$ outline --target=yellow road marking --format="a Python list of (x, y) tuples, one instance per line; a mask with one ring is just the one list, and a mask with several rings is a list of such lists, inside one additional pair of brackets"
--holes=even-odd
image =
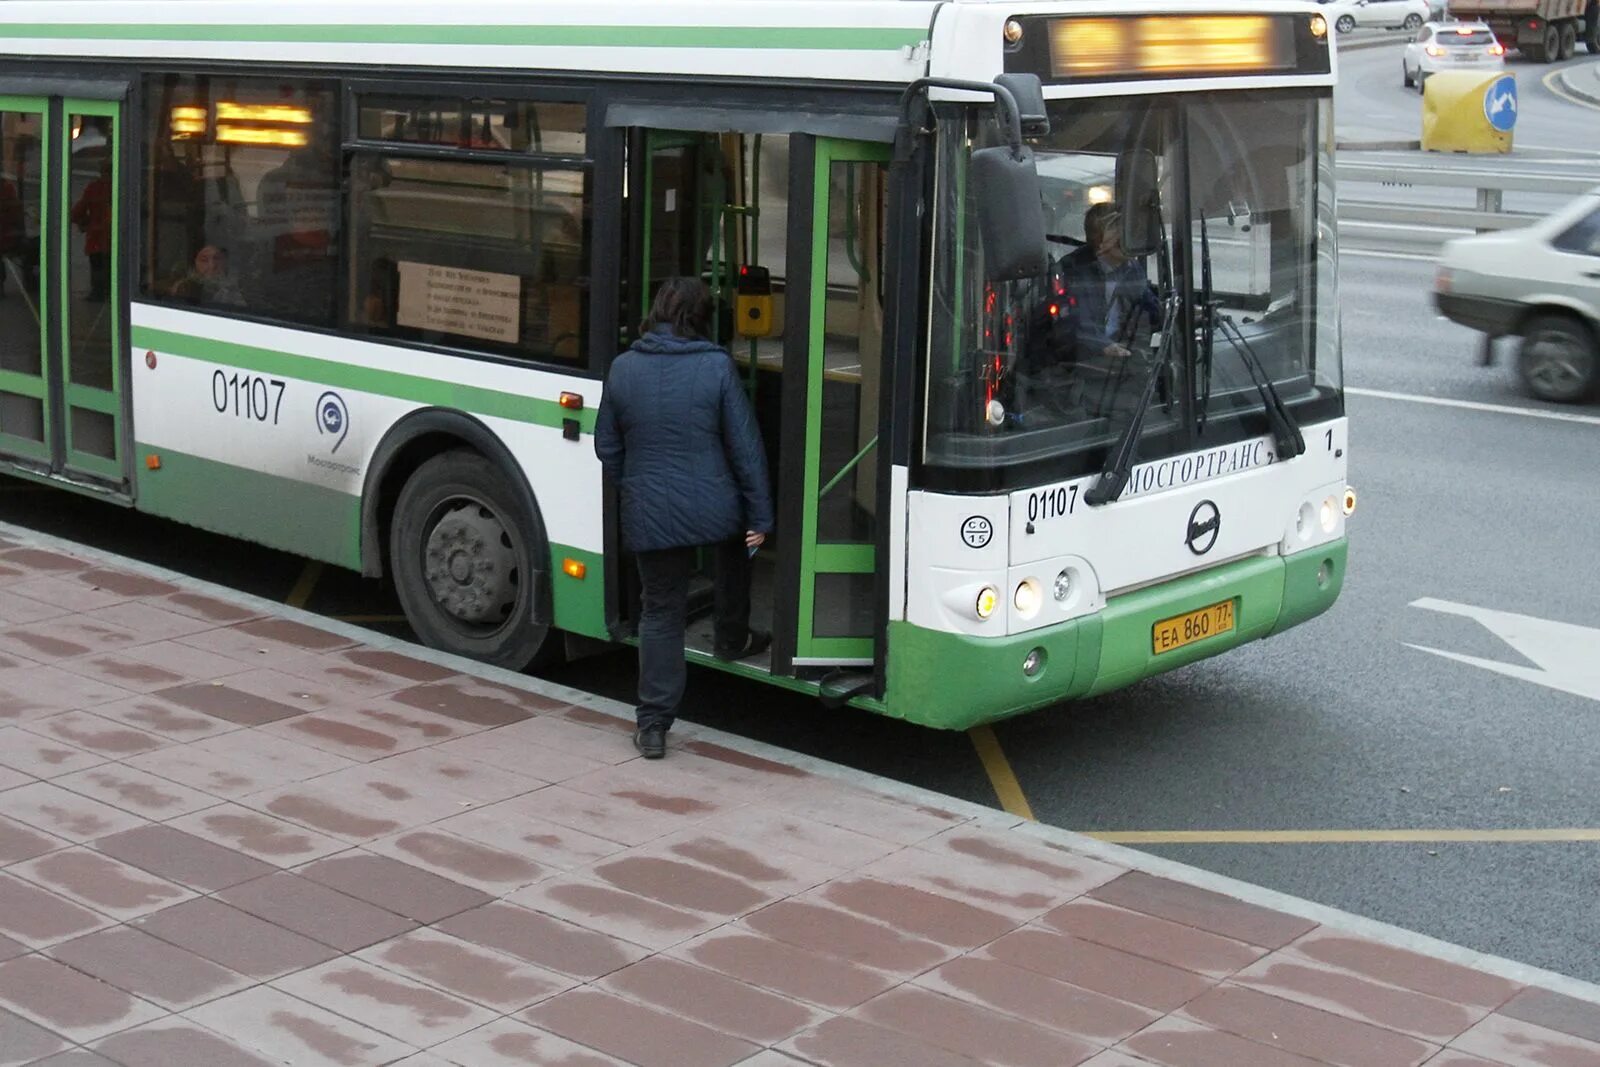
[(323, 563), (308, 560), (301, 574), (285, 601), (288, 606), (296, 608), (305, 608), (323, 572)]
[(971, 728), (968, 733), (1003, 809), (1012, 815), (1035, 822), (1035, 817), (1016, 777), (992, 729), (985, 725)]
[(1589, 101), (1572, 95), (1567, 91), (1552, 83), (1557, 80), (1564, 68), (1559, 68), (1544, 75), (1540, 80), (1545, 88), (1558, 97), (1570, 103), (1583, 107), (1595, 110), (1600, 110), (1595, 104)]
[(338, 622), (374, 624), (379, 623), (401, 623), (407, 621), (405, 615), (391, 614), (351, 614), (331, 616)]
[(1455, 842), (1542, 843), (1600, 841), (1600, 828), (1528, 829), (1438, 829), (1219, 831), (1151, 831), (1085, 832), (1086, 836), (1110, 843), (1127, 844), (1255, 844), (1340, 843), (1447, 843)]

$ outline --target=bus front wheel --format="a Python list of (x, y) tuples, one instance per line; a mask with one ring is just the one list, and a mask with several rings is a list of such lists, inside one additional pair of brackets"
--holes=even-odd
[(546, 645), (555, 645), (547, 618), (541, 618), (540, 592), (546, 581), (542, 523), (500, 468), (474, 451), (453, 449), (425, 461), (409, 478), (398, 496), (390, 533), (391, 564), (397, 594), (406, 616), (421, 641), (431, 647), (518, 671), (534, 663)]

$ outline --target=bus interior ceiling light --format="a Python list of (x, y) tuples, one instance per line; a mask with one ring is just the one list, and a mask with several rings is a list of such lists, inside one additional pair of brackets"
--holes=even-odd
[(220, 101), (216, 104), (218, 121), (272, 122), (299, 125), (310, 125), (313, 116), (308, 108), (291, 105), (271, 104), (245, 104), (227, 101)]
[(1247, 15), (1068, 17), (1051, 21), (1052, 62), (1058, 77), (1089, 77), (1146, 72), (1156, 75), (1251, 71), (1280, 71), (1294, 68), (1296, 57), (1289, 23), (1269, 16)]
[(220, 143), (288, 147), (305, 147), (309, 142), (305, 131), (277, 129), (219, 123), (217, 128), (216, 141)]

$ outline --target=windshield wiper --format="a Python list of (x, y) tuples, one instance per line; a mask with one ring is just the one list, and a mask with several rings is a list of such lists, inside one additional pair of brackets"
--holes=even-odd
[(1303, 454), (1306, 449), (1303, 435), (1256, 353), (1232, 317), (1220, 313), (1219, 304), (1213, 297), (1210, 247), (1206, 219), (1202, 213), (1201, 228), (1202, 319), (1200, 360), (1203, 373), (1200, 399), (1199, 428), (1203, 433), (1210, 402), (1215, 332), (1219, 329), (1231, 341), (1259, 394), (1275, 440), (1277, 455), (1280, 459), (1289, 459)]
[(1098, 479), (1083, 495), (1086, 505), (1097, 506), (1117, 500), (1131, 475), (1144, 420), (1152, 402), (1160, 378), (1170, 363), (1175, 344), (1177, 301), (1169, 296), (1162, 325), (1161, 340), (1138, 402), (1132, 412), (1127, 426), (1110, 453)]

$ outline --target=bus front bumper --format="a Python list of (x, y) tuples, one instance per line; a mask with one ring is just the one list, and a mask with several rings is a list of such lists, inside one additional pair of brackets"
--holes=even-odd
[[(936, 728), (965, 729), (1066, 700), (1098, 695), (1285, 630), (1325, 612), (1339, 596), (1346, 564), (1347, 540), (1343, 538), (1298, 554), (1242, 560), (1110, 599), (1102, 612), (1051, 627), (997, 639), (934, 631), (905, 622), (890, 623), (886, 693), (880, 709), (889, 715)], [(1156, 622), (1233, 599), (1235, 629), (1160, 654), (1153, 651), (1152, 633)], [(1042, 663), (1031, 677), (1024, 672), (1024, 663), (1035, 650)]]

